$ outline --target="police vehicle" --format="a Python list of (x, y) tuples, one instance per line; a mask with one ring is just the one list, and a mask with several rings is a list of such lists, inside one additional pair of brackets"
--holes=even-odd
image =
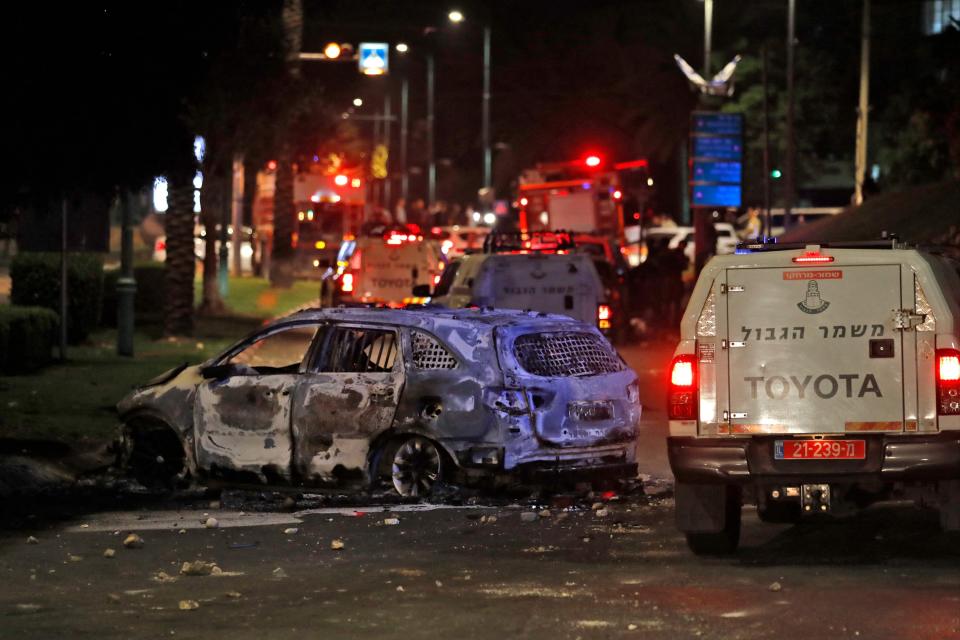
[(881, 500), (907, 497), (939, 508), (943, 529), (960, 530), (960, 281), (952, 264), (934, 254), (892, 241), (811, 245), (745, 244), (735, 255), (717, 256), (703, 269), (682, 320), (680, 341), (668, 375), (669, 458), (676, 480), (676, 520), (694, 553), (726, 553), (738, 545), (742, 502), (755, 502), (761, 519), (783, 523), (816, 514), (837, 514)]

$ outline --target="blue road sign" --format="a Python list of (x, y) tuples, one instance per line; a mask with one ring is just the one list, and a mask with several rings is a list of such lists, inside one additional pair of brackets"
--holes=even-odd
[(699, 207), (741, 207), (741, 186), (738, 184), (734, 185), (692, 185), (692, 206)]
[(366, 75), (383, 75), (388, 72), (389, 60), (389, 47), (388, 43), (360, 42), (358, 52), (358, 63), (360, 72)]
[(694, 134), (708, 134), (717, 135), (740, 136), (743, 134), (743, 114), (729, 113), (703, 112), (695, 112), (693, 115), (693, 124), (692, 128)]
[(711, 158), (721, 160), (742, 160), (743, 152), (743, 147), (742, 142), (739, 137), (695, 137), (693, 143), (693, 154), (694, 158)]
[(691, 181), (696, 182), (721, 183), (740, 183), (742, 172), (742, 162), (726, 161), (694, 160)]

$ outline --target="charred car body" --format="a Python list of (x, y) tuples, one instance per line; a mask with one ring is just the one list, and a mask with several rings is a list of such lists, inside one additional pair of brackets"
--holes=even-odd
[(516, 477), (519, 473), (544, 471), (619, 477), (635, 476), (635, 437), (640, 415), (636, 377), (596, 329), (561, 316), (515, 311), (339, 308), (299, 312), (254, 333), (204, 364), (175, 369), (132, 392), (117, 405), (125, 425), (126, 447), (133, 470), (146, 476), (220, 475), (269, 483), (322, 484), (352, 479), (372, 484), (388, 477), (401, 495), (424, 495), (442, 478), (456, 479)]

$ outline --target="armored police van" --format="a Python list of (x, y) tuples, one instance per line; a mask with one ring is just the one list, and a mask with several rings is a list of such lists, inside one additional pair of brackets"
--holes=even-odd
[(701, 273), (681, 323), (681, 339), (671, 366), (668, 396), (670, 465), (676, 478), (676, 519), (693, 552), (730, 553), (738, 545), (742, 502), (755, 502), (762, 520), (787, 523), (809, 515), (838, 513), (890, 498), (910, 498), (939, 508), (943, 529), (960, 530), (960, 284), (953, 264), (933, 254), (889, 241), (814, 245), (745, 244), (736, 254), (713, 258)]
[[(566, 233), (549, 233), (549, 239), (540, 234), (491, 234), (486, 240), (483, 253), (469, 254), (449, 265), (432, 294), (432, 303), (453, 308), (474, 306), (537, 311), (564, 315), (595, 326), (607, 334), (612, 328), (612, 309), (605, 297), (605, 289), (591, 256), (572, 252), (574, 246)], [(430, 292), (417, 290), (425, 296)]]

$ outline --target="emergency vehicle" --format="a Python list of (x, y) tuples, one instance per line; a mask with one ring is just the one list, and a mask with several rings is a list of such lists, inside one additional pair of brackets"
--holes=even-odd
[[(328, 270), (336, 268), (336, 258), (344, 236), (355, 234), (362, 224), (364, 212), (365, 192), (360, 169), (339, 168), (332, 172), (316, 165), (294, 177), (294, 200), (296, 217), (292, 242), (295, 253), (295, 271), (298, 277), (323, 277)], [(275, 169), (268, 168), (258, 173), (256, 194), (253, 207), (253, 218), (258, 240), (257, 254), (259, 262), (269, 261), (273, 238), (274, 218)]]
[(413, 289), (419, 285), (433, 286), (437, 284), (446, 265), (439, 241), (425, 238), (417, 225), (411, 225), (401, 228), (388, 229), (384, 233), (356, 237), (348, 236), (343, 242), (337, 260), (338, 301), (342, 303), (378, 304), (395, 307), (424, 301), (412, 296)]
[[(569, 233), (522, 234), (493, 232), (485, 240), (483, 253), (469, 254), (450, 263), (433, 293), (432, 303), (449, 307), (484, 307), (538, 311), (565, 315), (585, 323), (593, 324), (608, 336), (613, 328), (613, 308), (605, 297), (604, 285), (590, 256), (572, 251), (574, 245)], [(420, 289), (416, 293), (429, 296), (427, 289)]]
[(906, 497), (939, 508), (943, 529), (960, 530), (960, 283), (954, 265), (932, 253), (889, 241), (859, 243), (742, 245), (734, 255), (715, 256), (703, 269), (682, 320), (680, 341), (669, 371), (668, 409), (669, 425), (668, 452), (675, 479), (676, 521), (695, 553), (728, 553), (738, 546), (742, 502), (754, 502), (764, 521), (791, 522), (810, 515), (839, 514), (883, 500)]

